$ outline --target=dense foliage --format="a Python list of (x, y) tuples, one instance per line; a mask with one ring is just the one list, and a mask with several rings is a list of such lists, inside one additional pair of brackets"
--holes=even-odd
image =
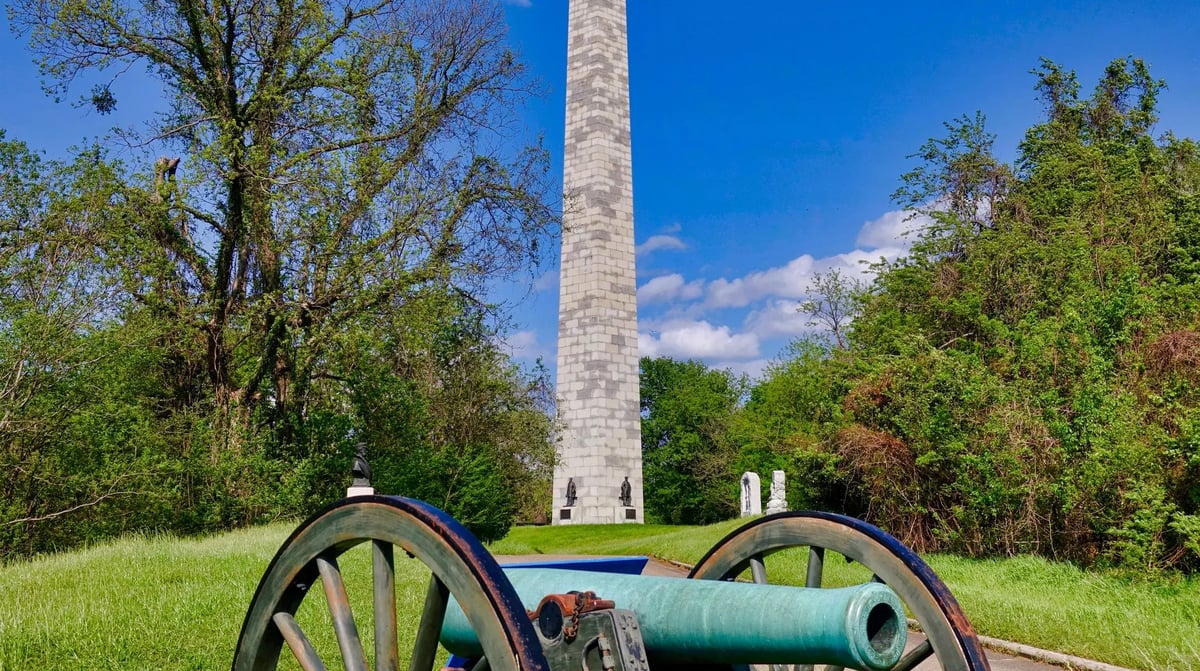
[(680, 362), (665, 358), (644, 358), (640, 361), (643, 467), (645, 506), (655, 519), (667, 523), (708, 523), (728, 518), (737, 512), (737, 502), (728, 496), (728, 483), (723, 477), (738, 451), (725, 434), (724, 427), (737, 407), (744, 383), (726, 371), (712, 370), (695, 361)]
[[(553, 456), (544, 375), (518, 372), (496, 348), (498, 310), (484, 302), (489, 281), (532, 269), (558, 222), (548, 190), (546, 152), (499, 135), (530, 88), (521, 66), (504, 43), (501, 7), (485, 0), (393, 2), (98, 3), (18, 0), (9, 5), (12, 27), (28, 39), (51, 86), (64, 90), (82, 74), (146, 70), (162, 84), (170, 111), (146, 121), (144, 136), (121, 130), (111, 141), (180, 153), (179, 159), (133, 154), (134, 167), (113, 159), (103, 146), (86, 148), (68, 162), (46, 161), (17, 141), (0, 140), (0, 479), (0, 555), (44, 551), (131, 529), (206, 530), (309, 511), (344, 489), (354, 443), (367, 441), (382, 490), (433, 499), (490, 539), (507, 530), (532, 480), (543, 480)], [(99, 86), (84, 97), (102, 114), (119, 104), (112, 86)]]
[(1107, 67), (1093, 93), (1085, 97), (1074, 74), (1047, 60), (1034, 72), (1047, 117), (1028, 130), (1012, 167), (996, 159), (982, 114), (947, 123), (947, 136), (925, 144), (895, 197), (900, 204), (931, 218), (905, 259), (879, 265), (874, 284), (859, 294), (851, 332), (834, 334), (846, 347), (801, 343), (776, 364), (722, 429), (741, 450), (719, 479), (733, 499), (739, 468), (787, 469), (792, 505), (811, 505), (864, 515), (922, 550), (948, 550), (971, 555), (1036, 553), (1079, 561), (1148, 569), (1200, 567), (1200, 253), (1200, 148), (1194, 141), (1154, 133), (1156, 99), (1163, 86), (1138, 59), (1121, 59)]

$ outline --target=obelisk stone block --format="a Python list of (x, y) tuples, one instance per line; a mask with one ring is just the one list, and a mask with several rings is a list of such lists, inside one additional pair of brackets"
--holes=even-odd
[[(574, 479), (576, 497), (568, 523), (643, 522), (642, 464), (641, 460), (635, 263), (625, 0), (571, 0), (569, 13), (567, 91), (564, 166), (564, 200), (557, 367), (558, 416), (563, 426), (559, 463), (554, 476), (554, 510), (565, 508), (567, 481)], [(623, 505), (622, 486), (627, 477), (630, 484), (628, 506)], [(635, 520), (626, 520), (632, 508)], [(556, 514), (555, 522), (568, 522)]]

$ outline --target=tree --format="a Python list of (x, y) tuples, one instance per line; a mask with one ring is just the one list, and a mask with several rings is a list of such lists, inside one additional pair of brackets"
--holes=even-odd
[(979, 111), (973, 117), (966, 115), (944, 124), (947, 131), (946, 137), (929, 139), (911, 158), (920, 158), (920, 165), (902, 176), (902, 185), (891, 197), (905, 209), (928, 215), (934, 222), (922, 233), (926, 242), (939, 241), (939, 252), (955, 255), (962, 253), (963, 239), (995, 225), (996, 211), (1011, 186), (1011, 170), (991, 155), (996, 136), (985, 129), (985, 116)]
[[(394, 492), (430, 502), (453, 515), (485, 542), (504, 536), (520, 511), (534, 518), (548, 514), (550, 484), (554, 463), (549, 385), (543, 369), (528, 376), (511, 364), (498, 348), (478, 311), (466, 310), (463, 299), (428, 297), (424, 304), (408, 306), (422, 313), (424, 320), (404, 318), (404, 324), (355, 335), (355, 341), (342, 348), (350, 375), (347, 389), (362, 436), (375, 452), (380, 491)], [(542, 508), (525, 504), (541, 500)]]
[(112, 196), (124, 187), (100, 152), (88, 148), (73, 162), (44, 161), (21, 143), (6, 140), (0, 130), (0, 332), (0, 473), (0, 558), (13, 552), (34, 553), (119, 533), (130, 528), (158, 528), (171, 504), (171, 487), (154, 487), (172, 469), (159, 434), (166, 427), (155, 406), (163, 400), (156, 369), (163, 363), (146, 344), (156, 335), (134, 316), (120, 321), (119, 258), (106, 253), (110, 248), (99, 234), (125, 213), (118, 207), (109, 207)]
[[(52, 91), (65, 92), (85, 73), (117, 76), (143, 66), (162, 86), (168, 112), (147, 121), (145, 133), (115, 132), (133, 153), (133, 170), (94, 147), (63, 164), (40, 162), (22, 146), (0, 140), (0, 282), (0, 397), (0, 467), (24, 469), (1, 487), (0, 550), (41, 551), (129, 529), (209, 530), (307, 511), (338, 494), (355, 436), (371, 435), (382, 458), (419, 466), (422, 455), (435, 455), (416, 494), (453, 492), (475, 530), (492, 537), (511, 525), (520, 488), (543, 476), (552, 458), (548, 417), (536, 402), (535, 381), (511, 366), (494, 345), (503, 309), (486, 302), (489, 282), (534, 268), (559, 222), (548, 189), (546, 152), (512, 134), (514, 106), (535, 89), (504, 42), (502, 12), (495, 1), (374, 2), (100, 3), (69, 0), (19, 0), (8, 5), (12, 27), (28, 39)], [(116, 79), (82, 94), (102, 114), (119, 105)], [(383, 432), (371, 408), (397, 413), (394, 435)], [(4, 433), (15, 421), (40, 433)]]
[[(1046, 60), (1034, 72), (1046, 117), (1026, 131), (1013, 169), (995, 160), (981, 114), (947, 123), (947, 136), (926, 142), (896, 196), (902, 206), (922, 211), (933, 219), (904, 258), (881, 265), (843, 350), (818, 348), (802, 340), (752, 391), (733, 429), (744, 462), (795, 468), (803, 493), (837, 509), (873, 520), (914, 547), (979, 555), (1035, 552), (1059, 558), (1144, 569), (1200, 567), (1195, 531), (1200, 528), (1200, 394), (1197, 271), (1200, 246), (1200, 157), (1196, 142), (1154, 132), (1156, 97), (1164, 86), (1139, 59), (1124, 58), (1108, 64), (1090, 96), (1083, 95), (1073, 72)], [(831, 330), (836, 311), (822, 304)]]
[[(176, 180), (165, 180), (160, 191), (130, 190), (117, 199), (140, 216), (129, 217), (120, 240), (153, 240), (151, 249), (123, 250), (140, 271), (125, 286), (132, 297), (189, 331), (175, 355), (204, 375), (216, 409), (218, 429), (212, 455), (234, 451), (251, 418), (257, 415), (286, 435), (305, 413), (313, 381), (330, 375), (328, 349), (336, 333), (371, 315), (391, 310), (431, 286), (476, 298), (485, 279), (519, 270), (532, 262), (557, 220), (546, 196), (546, 154), (537, 147), (503, 152), (509, 143), (488, 130), (506, 128), (513, 104), (530, 90), (521, 66), (503, 43), (503, 19), (496, 3), (472, 0), (350, 2), (138, 3), (93, 3), (70, 0), (18, 0), (10, 5), (10, 22), (28, 41), (52, 87), (65, 91), (83, 72), (123, 72), (142, 65), (162, 83), (169, 108), (138, 141), (176, 147), (185, 153)], [(111, 91), (92, 98), (108, 108), (115, 104)]]
[(737, 513), (737, 475), (734, 471), (736, 449), (726, 436), (729, 419), (736, 410), (747, 383), (728, 371), (710, 370), (702, 362), (643, 357), (640, 362), (641, 384), (642, 441), (647, 512), (664, 522), (678, 524), (702, 524), (728, 518)]
[(839, 270), (835, 269), (827, 273), (815, 275), (812, 284), (806, 289), (812, 298), (801, 304), (800, 309), (811, 317), (808, 326), (822, 325), (833, 335), (837, 349), (844, 349), (847, 345), (846, 332), (850, 323), (861, 310), (866, 288), (860, 279), (843, 276)]

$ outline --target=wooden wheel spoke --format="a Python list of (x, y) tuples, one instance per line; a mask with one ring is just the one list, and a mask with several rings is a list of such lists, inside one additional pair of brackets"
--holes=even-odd
[(813, 546), (809, 548), (809, 553), (805, 586), (811, 588), (820, 588), (822, 583), (825, 548)]
[(335, 560), (318, 557), (316, 561), (342, 657), (346, 671), (367, 671), (367, 663), (341, 574)]
[(904, 655), (896, 665), (892, 669), (892, 671), (910, 671), (922, 662), (929, 658), (934, 653), (932, 645), (928, 639), (927, 639)]
[[(438, 647), (438, 642), (448, 602), (449, 592), (447, 588), (437, 576), (433, 574), (428, 587), (424, 607), (417, 633), (409, 671), (432, 671)], [(480, 668), (477, 663), (475, 669)]]
[[(532, 622), (495, 559), (460, 523), (427, 503), (397, 496), (354, 497), (335, 502), (300, 525), (282, 546), (266, 570), (243, 621), (232, 666), (233, 671), (259, 671), (279, 668), (286, 642), (300, 664), (285, 659), (286, 666), (312, 671), (331, 669), (350, 671), (408, 671), (410, 649), (422, 671), (431, 671), (440, 651), (440, 632), (451, 591), (463, 610), (480, 646), (475, 655), (486, 654), (491, 664), (476, 667), (481, 671), (550, 671)], [(421, 621), (408, 623), (397, 615), (403, 571), (397, 574), (396, 558), (403, 552), (436, 573)], [(314, 635), (311, 623), (303, 623), (321, 655), (317, 655), (294, 620), (297, 610), (323, 607), (304, 600), (320, 599), (312, 588), (319, 577), (331, 620), (318, 613), (322, 636)], [(371, 594), (357, 594), (352, 608), (346, 589), (358, 589), (357, 577), (372, 581)], [(372, 568), (359, 571), (354, 582), (347, 573), (369, 554)], [(340, 650), (322, 650), (319, 641), (336, 637)], [(355, 561), (339, 567), (342, 554), (353, 551)], [(396, 644), (410, 635), (417, 635), (416, 647)], [(366, 609), (371, 607), (375, 618), (355, 624), (355, 616), (371, 618)], [(375, 663), (368, 666), (372, 651)], [(408, 630), (401, 637), (398, 627)]]
[(294, 618), (290, 613), (278, 612), (273, 615), (272, 619), (295, 657), (304, 671), (325, 671), (326, 668), (321, 660)]
[(757, 554), (750, 558), (749, 563), (752, 575), (753, 581), (758, 584), (767, 584), (768, 580), (762, 554)]
[(376, 671), (397, 671), (399, 665), (398, 656), (398, 634), (395, 589), (393, 546), (389, 543), (376, 540), (372, 542), (374, 594), (375, 664)]

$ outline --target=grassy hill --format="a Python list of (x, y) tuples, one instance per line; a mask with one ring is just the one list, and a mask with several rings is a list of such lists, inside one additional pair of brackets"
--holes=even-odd
[[(281, 523), (207, 538), (133, 537), (93, 548), (0, 567), (0, 671), (23, 669), (228, 669), (242, 619), (263, 570), (294, 524)], [(1035, 558), (978, 561), (936, 555), (928, 561), (948, 583), (982, 633), (1140, 669), (1192, 669), (1200, 667), (1200, 581), (1193, 579), (1132, 579), (1089, 572)], [(519, 528), (490, 548), (497, 554), (577, 553), (596, 554), (650, 554), (687, 562), (694, 561), (738, 523), (728, 522), (706, 527), (643, 526)], [(397, 562), (402, 635), (411, 633), (427, 573), (416, 562)], [(298, 618), (316, 623), (306, 628), (318, 649), (335, 649), (321, 598), (307, 600)], [(370, 596), (365, 553), (350, 552), (342, 561), (353, 603)], [(800, 559), (776, 555), (768, 561), (773, 583), (800, 577)], [(829, 580), (855, 580), (850, 567), (830, 567)], [(365, 645), (369, 645), (370, 625), (360, 620)]]

